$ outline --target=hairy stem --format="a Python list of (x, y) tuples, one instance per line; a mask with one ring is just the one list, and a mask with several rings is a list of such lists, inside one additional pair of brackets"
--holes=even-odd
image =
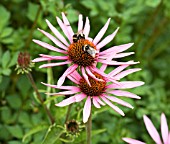
[(87, 144), (91, 144), (91, 131), (92, 125), (91, 112), (88, 120), (86, 124), (86, 130), (87, 136), (86, 134), (87, 138)]
[(38, 90), (34, 80), (31, 73), (27, 73), (27, 76), (31, 83), (34, 90), (35, 91), (38, 98), (41, 103), (49, 118), (51, 122), (51, 124), (54, 124), (55, 120), (54, 122), (54, 119), (51, 114), (49, 110), (46, 106), (45, 104), (44, 106), (44, 102)]

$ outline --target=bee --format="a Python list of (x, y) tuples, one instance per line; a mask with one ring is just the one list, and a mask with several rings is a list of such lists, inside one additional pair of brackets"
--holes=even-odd
[(75, 33), (73, 36), (73, 41), (75, 44), (78, 40), (82, 39), (85, 39), (85, 35), (81, 32), (77, 32), (79, 33)]
[(87, 44), (83, 46), (82, 47), (83, 51), (88, 53), (89, 54), (90, 54), (94, 59), (97, 52), (94, 48)]

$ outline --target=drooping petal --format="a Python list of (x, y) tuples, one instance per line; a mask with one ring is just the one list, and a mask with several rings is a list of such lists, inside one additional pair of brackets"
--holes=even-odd
[(123, 111), (121, 109), (114, 105), (107, 99), (103, 96), (100, 97), (103, 99), (104, 103), (105, 102), (114, 110), (118, 113), (122, 115), (123, 117), (125, 115)]
[(47, 43), (37, 40), (33, 39), (33, 43), (34, 42), (41, 46), (50, 50), (55, 51), (60, 53), (67, 54), (67, 52), (63, 50), (57, 48)]
[(160, 137), (156, 129), (150, 119), (145, 115), (143, 116), (144, 122), (148, 132), (154, 141), (158, 144), (162, 144)]
[(166, 118), (163, 112), (161, 115), (161, 131), (164, 144), (169, 144), (168, 141), (168, 126)]
[(70, 42), (72, 42), (72, 37), (74, 34), (74, 33), (68, 20), (64, 13), (62, 11), (62, 15), (63, 21), (67, 30), (70, 37)]
[(70, 104), (75, 102), (75, 97), (73, 96), (71, 97), (70, 97), (66, 99), (65, 99), (59, 103), (55, 104), (57, 106), (61, 107), (66, 106)]
[(42, 33), (47, 37), (59, 47), (65, 50), (69, 49), (58, 40), (53, 36), (47, 32), (45, 32), (45, 31), (38, 28), (38, 30)]
[(122, 65), (116, 68), (107, 75), (109, 76), (113, 76), (119, 73), (127, 67), (130, 65)]
[(107, 105), (102, 101), (101, 101), (99, 97), (95, 97), (96, 101), (100, 104), (104, 106)]
[(78, 23), (78, 32), (82, 31), (83, 27), (83, 17), (80, 13)]
[(119, 27), (110, 35), (109, 35), (105, 38), (99, 43), (96, 45), (97, 49), (100, 49), (106, 45), (114, 38), (116, 34), (119, 29)]
[(39, 68), (44, 68), (49, 67), (58, 66), (68, 64), (72, 63), (69, 61), (65, 61), (65, 62), (51, 63), (41, 65)]
[(111, 61), (98, 59), (98, 62), (100, 62), (104, 64), (111, 65), (127, 65), (138, 64), (139, 62), (130, 61), (126, 62), (123, 62)]
[(140, 99), (140, 97), (132, 93), (126, 91), (118, 90), (114, 90), (110, 91), (107, 91), (107, 93), (113, 94), (113, 95), (126, 97), (133, 98)]
[(85, 38), (87, 38), (89, 34), (90, 30), (90, 23), (88, 17), (86, 17), (86, 20), (85, 25), (83, 31), (83, 32), (85, 36)]
[(68, 78), (73, 82), (77, 84), (79, 84), (79, 81), (70, 75), (67, 75)]
[(75, 96), (76, 102), (80, 102), (81, 101), (85, 98), (87, 97), (87, 95), (83, 93), (81, 93), (76, 95)]
[(130, 138), (122, 138), (123, 140), (129, 144), (147, 144), (143, 142), (141, 142), (141, 141)]
[(87, 122), (91, 112), (91, 98), (92, 97), (88, 96), (83, 109), (83, 122), (86, 123)]
[(92, 99), (93, 101), (93, 103), (96, 108), (101, 108), (100, 105), (96, 99), (96, 97), (94, 95)]
[(119, 80), (124, 77), (130, 74), (141, 70), (140, 68), (132, 68), (134, 69), (129, 69), (124, 71), (120, 73), (115, 76), (114, 75), (114, 79)]
[(110, 18), (109, 18), (105, 25), (103, 27), (99, 32), (95, 38), (94, 37), (93, 43), (96, 45), (101, 39), (105, 33), (107, 29), (110, 22)]
[(80, 75), (77, 71), (75, 71), (69, 75), (71, 75), (71, 76), (75, 78), (79, 81), (82, 77)]
[(122, 100), (112, 96), (109, 96), (105, 95), (105, 97), (112, 101), (124, 106), (128, 107), (133, 109), (133, 106), (130, 104)]
[(68, 68), (59, 79), (57, 83), (58, 88), (59, 87), (63, 84), (66, 77), (68, 75), (74, 71), (75, 71), (75, 69), (79, 66), (76, 64), (74, 64)]
[(90, 87), (91, 87), (91, 85), (87, 75), (85, 72), (85, 71), (84, 67), (81, 67), (82, 74), (84, 78)]
[(60, 41), (68, 47), (69, 45), (67, 41), (66, 40), (54, 26), (46, 19), (46, 22), (47, 24), (51, 30)]

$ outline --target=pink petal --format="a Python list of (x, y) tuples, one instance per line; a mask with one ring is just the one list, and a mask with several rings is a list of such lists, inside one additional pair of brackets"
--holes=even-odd
[(107, 75), (109, 76), (113, 76), (117, 74), (123, 70), (130, 65), (122, 65), (116, 68)]
[(90, 25), (88, 17), (86, 17), (86, 20), (85, 25), (83, 31), (83, 32), (85, 36), (85, 38), (87, 38), (89, 34), (90, 30)]
[(132, 93), (126, 91), (118, 90), (111, 90), (113, 91), (108, 91), (108, 93), (118, 96), (122, 96), (132, 98), (140, 99), (140, 97)]
[(140, 68), (132, 68), (134, 69), (129, 69), (124, 71), (120, 73), (115, 76), (114, 75), (114, 79), (119, 80), (124, 77), (130, 74), (141, 70)]
[(81, 101), (88, 96), (83, 93), (81, 93), (76, 95), (75, 96), (76, 102), (80, 102)]
[(111, 65), (130, 65), (140, 63), (138, 62), (131, 61), (125, 62), (123, 62), (111, 61), (98, 59), (98, 62), (100, 62), (104, 64)]
[(140, 86), (144, 84), (144, 82), (140, 81), (125, 81), (123, 82), (119, 82), (119, 84), (114, 84), (116, 83), (112, 84), (109, 85), (105, 87), (107, 88), (111, 88), (115, 89), (120, 88), (121, 89), (132, 88)]
[(33, 60), (31, 61), (34, 62), (39, 62), (51, 60), (52, 59), (48, 58), (40, 57), (41, 58), (36, 58)]
[(124, 51), (131, 47), (134, 43), (129, 43), (127, 44), (120, 45), (118, 46), (114, 46), (110, 48), (107, 49), (107, 50), (100, 52), (99, 56), (100, 55), (114, 54), (119, 53)]
[(97, 47), (96, 45), (97, 49), (99, 49), (103, 47), (109, 43), (115, 36), (117, 32), (119, 29), (118, 27), (113, 33), (105, 38), (98, 44), (97, 43)]
[(100, 105), (96, 99), (94, 95), (93, 97), (92, 100), (93, 98), (93, 103), (96, 108), (101, 108)]
[(82, 78), (79, 73), (75, 70), (74, 72), (70, 74), (70, 75), (76, 79), (77, 79), (78, 82), (81, 78)]
[(94, 37), (93, 43), (96, 45), (98, 43), (105, 33), (107, 29), (110, 22), (110, 18), (109, 18), (105, 25), (103, 27), (99, 32), (95, 38)]
[(91, 112), (91, 98), (92, 97), (88, 96), (83, 109), (83, 122), (86, 123), (87, 122)]
[(122, 115), (123, 117), (125, 115), (123, 111), (121, 109), (114, 105), (107, 99), (103, 96), (100, 97), (104, 100), (102, 101), (104, 101), (114, 110), (118, 113)]
[(65, 24), (61, 21), (62, 20), (57, 17), (56, 18), (57, 18), (57, 21), (59, 25), (63, 32), (70, 42), (71, 44), (72, 42), (72, 38), (73, 34), (71, 37), (67, 29)]
[(83, 29), (83, 17), (80, 13), (79, 17), (78, 26), (78, 32), (82, 31)]
[(66, 106), (70, 104), (75, 102), (75, 97), (73, 96), (71, 97), (70, 97), (66, 99), (65, 99), (59, 103), (54, 105), (61, 107)]
[(87, 75), (86, 75), (84, 67), (81, 67), (82, 74), (84, 78), (90, 87), (91, 87), (91, 85)]
[(67, 76), (70, 80), (76, 84), (79, 84), (79, 81), (75, 79), (75, 78), (70, 75), (67, 75)]
[(69, 49), (58, 40), (53, 36), (50, 34), (40, 29), (37, 29), (52, 41), (59, 47), (65, 50)]
[(145, 115), (143, 116), (144, 122), (148, 132), (154, 141), (158, 144), (162, 144), (160, 137), (156, 129), (150, 119)]
[(52, 96), (54, 96), (67, 95), (71, 95), (77, 93), (76, 91), (62, 91), (64, 92), (52, 93), (45, 93)]
[(49, 67), (58, 66), (68, 64), (72, 63), (69, 61), (64, 61), (66, 62), (53, 63), (44, 64), (39, 67), (40, 68), (44, 68)]
[(95, 97), (96, 101), (100, 104), (104, 106), (105, 106), (105, 103), (102, 101), (101, 101), (99, 97)]
[(66, 40), (54, 26), (46, 19), (46, 22), (47, 24), (51, 30), (60, 41), (68, 47), (69, 45), (67, 41)]
[(164, 144), (168, 144), (168, 126), (166, 118), (164, 114), (165, 113), (162, 113), (161, 118), (161, 131)]
[(133, 106), (126, 102), (122, 100), (112, 96), (109, 96), (105, 95), (105, 97), (112, 101), (124, 106), (128, 107), (132, 109), (133, 109)]
[(170, 144), (170, 134), (169, 132), (168, 139), (168, 144)]
[(79, 66), (76, 64), (74, 64), (68, 68), (59, 79), (57, 83), (58, 88), (59, 87), (64, 83), (66, 76), (73, 72), (74, 70), (75, 72), (75, 69)]
[(64, 60), (68, 59), (68, 56), (54, 56), (42, 54), (39, 54), (40, 56), (45, 58), (49, 58), (53, 60), (53, 59), (56, 60)]
[(146, 143), (133, 139), (129, 138), (122, 138), (124, 141), (130, 144), (146, 144)]
[(60, 53), (67, 54), (67, 52), (63, 50), (61, 50), (47, 43), (37, 40), (34, 39), (33, 42), (34, 42), (41, 46), (50, 50), (55, 51)]
[(72, 42), (72, 37), (74, 34), (74, 33), (67, 18), (63, 12), (62, 11), (62, 15), (63, 21), (65, 25), (69, 35), (70, 35), (71, 40), (69, 41)]
[(125, 53), (121, 53), (114, 55), (113, 59), (114, 58), (121, 58), (134, 54), (134, 52), (129, 52)]

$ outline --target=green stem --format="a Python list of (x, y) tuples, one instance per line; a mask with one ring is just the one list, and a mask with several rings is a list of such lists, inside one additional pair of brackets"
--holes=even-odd
[(69, 120), (69, 116), (71, 111), (72, 104), (71, 103), (68, 107), (66, 116), (65, 123)]
[(86, 124), (86, 128), (87, 138), (87, 144), (91, 144), (91, 135), (92, 123), (91, 112), (88, 120)]
[(45, 104), (44, 106), (44, 102), (39, 92), (34, 80), (31, 73), (27, 73), (27, 76), (31, 83), (34, 90), (35, 91), (38, 98), (41, 103), (49, 118), (51, 122), (51, 124), (54, 124), (55, 120), (54, 122), (54, 119), (51, 114), (49, 110), (46, 106)]

